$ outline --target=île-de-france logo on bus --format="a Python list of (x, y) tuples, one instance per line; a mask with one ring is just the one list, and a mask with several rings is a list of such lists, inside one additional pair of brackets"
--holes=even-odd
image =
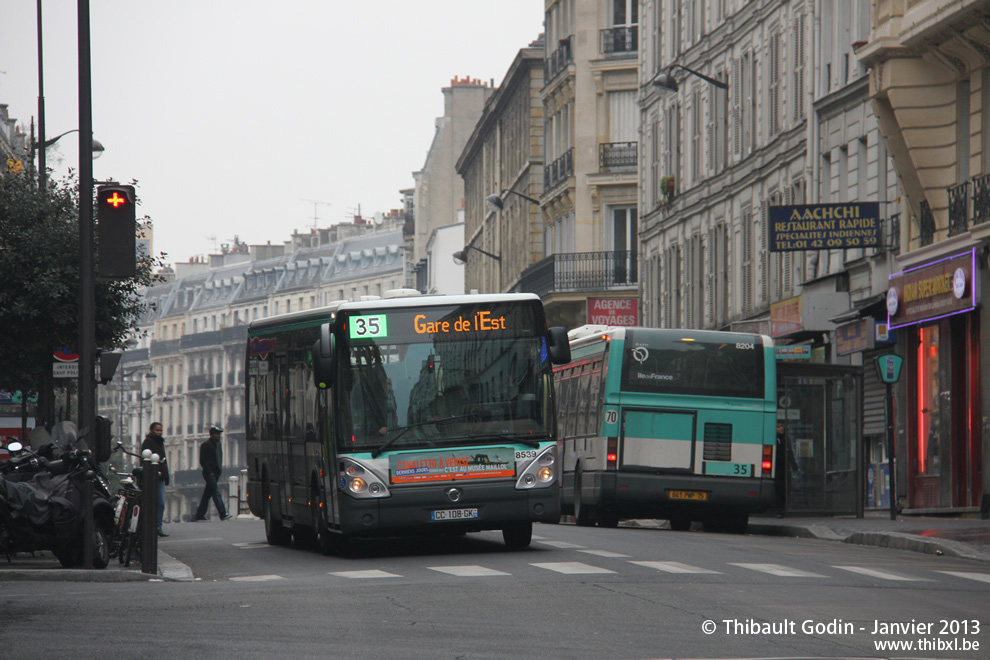
[(250, 358), (255, 358), (263, 360), (267, 359), (268, 355), (274, 350), (276, 343), (275, 338), (260, 338), (256, 337), (251, 340), (248, 345), (248, 354)]

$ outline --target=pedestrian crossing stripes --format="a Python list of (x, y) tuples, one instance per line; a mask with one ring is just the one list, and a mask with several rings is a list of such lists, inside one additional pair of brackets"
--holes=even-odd
[(281, 576), (277, 575), (256, 575), (254, 576), (238, 576), (229, 578), (232, 581), (255, 582), (273, 581), (285, 579)]
[(742, 563), (731, 563), (733, 565), (781, 577), (806, 577), (823, 578), (826, 576), (818, 574), (787, 567), (782, 565), (774, 564)]
[(630, 556), (625, 554), (604, 550), (585, 549), (581, 549), (577, 551), (584, 553), (607, 558), (627, 558)]
[(938, 572), (957, 577), (972, 580), (990, 583), (990, 573), (961, 572), (940, 570)]
[(540, 541), (541, 544), (551, 546), (560, 549), (575, 549), (584, 548), (585, 546), (580, 545), (567, 542), (559, 541)]
[(534, 563), (530, 565), (564, 574), (611, 574), (616, 572), (614, 571), (593, 566), (579, 562), (551, 562), (547, 563)]
[(910, 577), (878, 569), (874, 569), (858, 566), (846, 566), (838, 565), (833, 567), (844, 570), (863, 575), (880, 579), (895, 581), (931, 581), (926, 578), (914, 577)]
[(369, 579), (386, 578), (401, 577), (403, 576), (380, 570), (357, 570), (353, 571), (331, 572), (330, 575), (352, 579)]
[(475, 565), (466, 565), (464, 566), (451, 566), (427, 567), (431, 570), (461, 577), (505, 576), (510, 574), (504, 572)]
[(721, 574), (720, 572), (696, 567), (677, 562), (663, 561), (631, 561), (630, 563), (637, 565), (646, 567), (669, 573), (682, 574)]

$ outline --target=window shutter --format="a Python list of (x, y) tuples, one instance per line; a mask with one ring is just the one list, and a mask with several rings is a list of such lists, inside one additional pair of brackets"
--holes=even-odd
[(716, 126), (715, 120), (716, 116), (715, 108), (717, 100), (715, 92), (717, 88), (709, 84), (707, 104), (707, 120), (706, 127), (707, 157), (706, 170), (709, 175), (715, 173)]
[(753, 221), (751, 208), (744, 208), (742, 219), (742, 271), (741, 284), (743, 289), (742, 294), (743, 312), (748, 313), (753, 309), (753, 279), (752, 275), (753, 269)]
[(732, 61), (732, 79), (734, 83), (730, 84), (732, 123), (732, 154), (737, 157), (741, 155), (742, 140), (741, 101), (742, 94), (741, 85), (740, 83), (742, 67), (740, 58), (737, 58)]
[(707, 242), (707, 247), (706, 254), (707, 258), (705, 284), (706, 316), (707, 314), (706, 325), (716, 325), (716, 287), (715, 285), (717, 273), (716, 264), (716, 230), (713, 226), (708, 229)]

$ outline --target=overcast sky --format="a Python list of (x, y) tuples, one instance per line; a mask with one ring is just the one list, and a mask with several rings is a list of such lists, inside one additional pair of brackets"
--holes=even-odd
[[(91, 0), (93, 136), (105, 146), (105, 154), (93, 163), (96, 180), (138, 181), (139, 211), (154, 219), (156, 253), (164, 250), (170, 263), (209, 253), (236, 236), (250, 244), (285, 241), (292, 231), (314, 226), (314, 210), (321, 227), (349, 220), (359, 206), (364, 217), (401, 206), (399, 190), (413, 186), (412, 172), (421, 169), (433, 136), (435, 118), (443, 114), (442, 90), (455, 75), (500, 83), (516, 53), (541, 34), (544, 0), (268, 0)], [(44, 0), (44, 76), (47, 138), (78, 127), (76, 0)], [(0, 100), (26, 130), (38, 107), (36, 2), (25, 0), (0, 0)], [(70, 133), (47, 152), (57, 178), (78, 167), (78, 136)]]

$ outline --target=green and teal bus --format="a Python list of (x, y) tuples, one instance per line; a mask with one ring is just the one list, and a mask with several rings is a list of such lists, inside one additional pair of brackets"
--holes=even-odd
[(248, 499), (252, 513), (264, 519), (267, 541), (285, 545), (294, 537), (315, 540), (328, 553), (340, 538), (396, 535), (434, 531), (456, 533), (496, 529), (511, 548), (530, 544), (533, 522), (559, 522), (560, 513), (552, 363), (570, 360), (566, 330), (547, 327), (541, 299), (532, 294), (420, 296), (402, 289), (378, 299), (336, 303), (326, 307), (259, 320), (249, 325), (246, 363)]
[(706, 530), (745, 532), (750, 514), (765, 511), (774, 501), (773, 473), (776, 432), (776, 374), (772, 339), (762, 335), (711, 331), (622, 327), (586, 326), (570, 331), (571, 361), (553, 369), (558, 401), (559, 454), (562, 462), (562, 509), (580, 525), (614, 526), (626, 518), (666, 518), (674, 530), (688, 530), (693, 521), (702, 521)]

